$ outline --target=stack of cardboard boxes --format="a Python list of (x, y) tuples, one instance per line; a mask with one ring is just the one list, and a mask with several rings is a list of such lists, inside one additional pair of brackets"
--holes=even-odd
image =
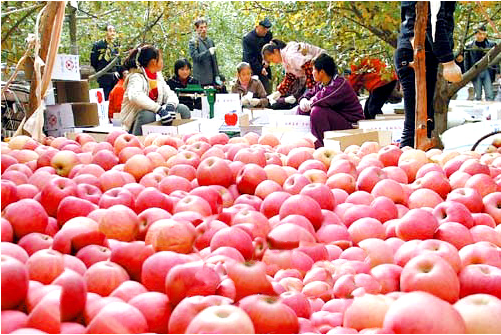
[(52, 77), (52, 86), (45, 98), (45, 102), (46, 106), (45, 111), (44, 129), (48, 136), (63, 136), (67, 132), (72, 131), (74, 127), (90, 127), (99, 125), (100, 121), (98, 110), (98, 103), (90, 103), (89, 92), (89, 82), (80, 78), (79, 55), (69, 55), (57, 54), (56, 61)]

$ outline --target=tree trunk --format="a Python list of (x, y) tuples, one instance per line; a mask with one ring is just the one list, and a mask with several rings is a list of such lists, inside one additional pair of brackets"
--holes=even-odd
[(449, 103), (451, 99), (459, 90), (465, 86), (478, 75), (478, 74), (489, 66), (499, 63), (501, 59), (501, 44), (498, 44), (493, 48), (478, 62), (471, 68), (463, 74), (463, 79), (457, 83), (448, 83), (443, 77), (442, 65), (439, 66), (437, 80), (434, 97), (435, 125), (435, 129), (433, 132), (434, 137), (439, 141), (437, 146), (442, 147), (439, 135), (443, 134), (447, 129), (447, 116)]
[[(40, 20), (40, 24), (41, 36), (39, 56), (45, 63), (46, 60), (51, 39), (52, 27), (56, 14), (58, 6), (59, 5), (57, 1), (50, 1), (47, 3), (47, 7)], [(36, 97), (36, 90), (37, 80), (35, 75), (33, 74), (31, 82), (30, 91), (30, 97), (29, 108), (27, 111), (26, 119), (28, 119), (35, 111), (38, 107), (38, 103)], [(27, 132), (23, 129), (23, 133), (27, 134)]]
[(69, 13), (69, 23), (70, 43), (71, 43), (70, 52), (75, 55), (78, 54), (77, 33), (77, 26), (76, 11), (77, 9), (71, 6), (68, 7)]
[(447, 130), (447, 119), (448, 107), (451, 97), (448, 92), (448, 83), (443, 77), (443, 68), (442, 64), (439, 64), (433, 104), (434, 104), (434, 112), (435, 128), (432, 133), (432, 137), (437, 138), (437, 147), (441, 149), (444, 147), (440, 139), (440, 135)]

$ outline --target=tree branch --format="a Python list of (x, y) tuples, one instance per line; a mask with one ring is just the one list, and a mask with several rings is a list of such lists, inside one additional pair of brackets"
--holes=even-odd
[(36, 6), (32, 6), (30, 10), (14, 24), (4, 36), (2, 36), (2, 40), (4, 41), (14, 32), (16, 28), (30, 16), (42, 5), (38, 5)]
[(10, 11), (11, 12), (2, 13), (1, 16), (3, 18), (10, 15), (11, 14), (18, 12), (25, 11), (25, 10), (29, 10), (32, 12), (37, 9), (44, 6), (46, 4), (42, 3), (40, 4), (35, 5), (28, 7), (22, 8)]
[[(389, 32), (382, 30), (378, 28), (369, 26), (364, 24), (345, 15), (343, 15), (343, 17), (356, 24), (363, 27), (382, 40), (394, 48), (398, 47), (397, 46), (397, 42), (396, 39), (394, 39), (390, 38), (389, 33)], [(349, 4), (353, 13), (360, 19), (363, 19), (363, 17), (359, 10), (358, 10), (352, 2), (349, 3)]]
[(146, 39), (146, 35), (148, 30), (146, 28), (148, 27), (148, 23), (150, 14), (150, 1), (147, 1), (147, 15), (145, 24), (145, 28), (142, 41), (144, 43)]
[(96, 80), (103, 75), (117, 63), (119, 59), (119, 55), (117, 55), (109, 64), (98, 72), (88, 77), (88, 81)]
[(164, 10), (153, 23), (148, 26), (147, 27), (144, 32), (141, 32), (135, 37), (131, 40), (131, 44), (135, 44), (136, 41), (144, 34), (145, 34), (155, 26), (163, 16), (165, 12), (165, 8)]
[(453, 96), (457, 91), (463, 87), (469, 82), (475, 78), (479, 73), (488, 67), (499, 62), (501, 58), (501, 44), (498, 44), (488, 52), (483, 58), (473, 65), (473, 67), (463, 74), (463, 78), (460, 82), (449, 84), (448, 91), (448, 96)]

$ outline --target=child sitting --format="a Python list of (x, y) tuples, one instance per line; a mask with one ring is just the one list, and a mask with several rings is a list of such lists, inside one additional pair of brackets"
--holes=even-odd
[(232, 93), (239, 93), (242, 98), (242, 106), (261, 107), (267, 107), (269, 102), (266, 96), (266, 92), (263, 85), (259, 79), (252, 78), (252, 71), (249, 63), (241, 62), (237, 67), (237, 76), (238, 78), (235, 84), (232, 88)]
[(190, 110), (184, 105), (179, 103), (177, 96), (169, 87), (166, 83), (162, 75), (163, 62), (161, 51), (152, 45), (141, 45), (131, 51), (129, 55), (124, 62), (124, 67), (130, 72), (124, 83), (125, 91), (121, 108), (121, 116), (122, 124), (126, 130), (135, 135), (142, 135), (142, 126), (155, 121), (157, 113), (163, 125), (170, 125), (175, 118), (176, 113), (180, 113), (182, 119), (190, 118)]

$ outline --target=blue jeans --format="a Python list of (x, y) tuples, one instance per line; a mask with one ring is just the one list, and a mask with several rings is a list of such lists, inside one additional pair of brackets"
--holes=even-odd
[(494, 99), (493, 88), (490, 75), (488, 70), (487, 69), (483, 71), (473, 80), (473, 81), (475, 92), (475, 100), (481, 100), (482, 98), (482, 86), (483, 86), (485, 94), (486, 100), (491, 101), (495, 100)]

